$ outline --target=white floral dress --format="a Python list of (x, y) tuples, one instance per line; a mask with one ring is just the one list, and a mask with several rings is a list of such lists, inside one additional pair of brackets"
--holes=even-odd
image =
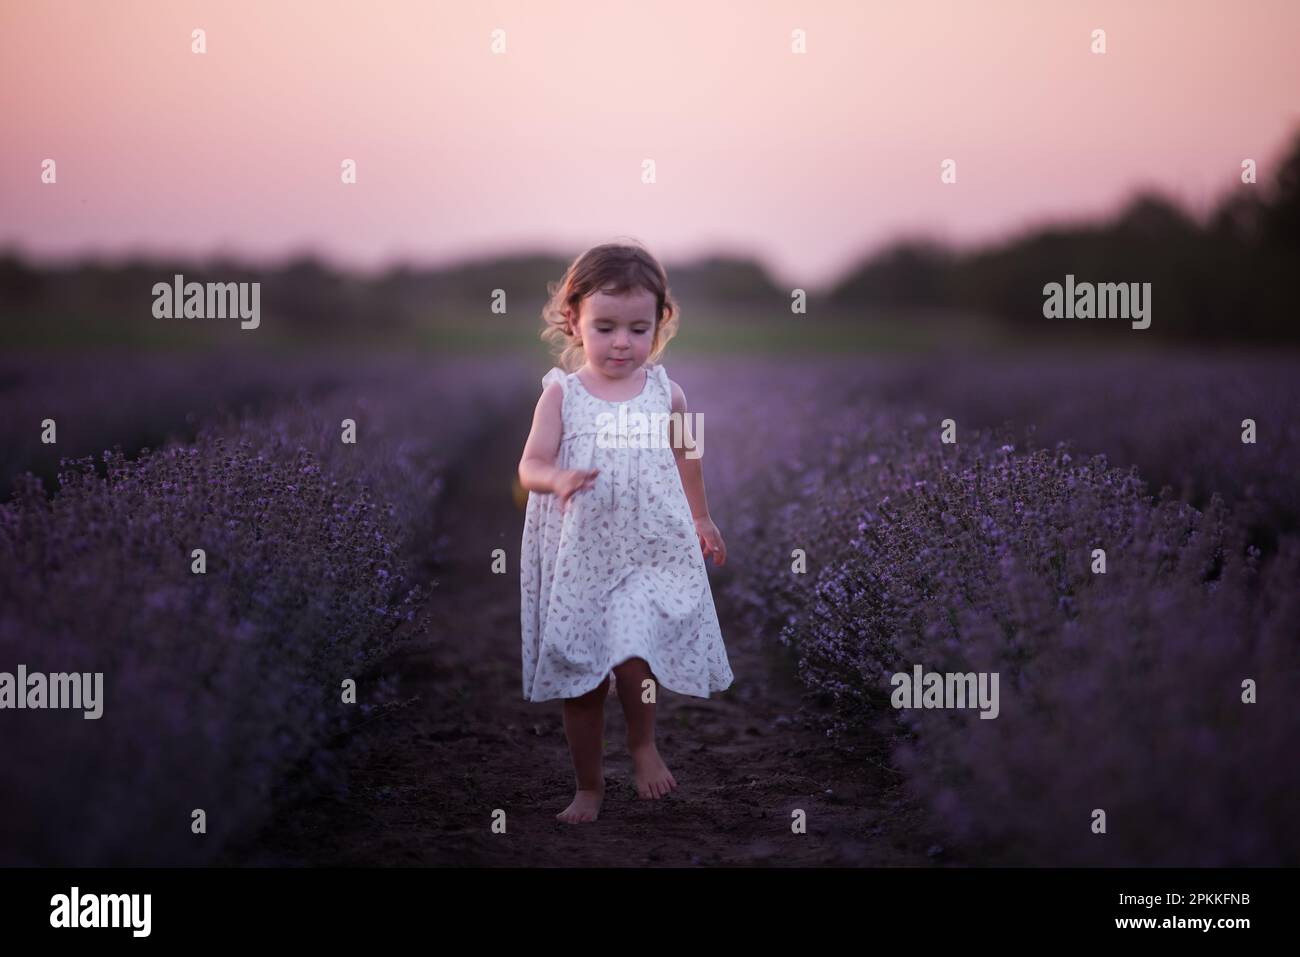
[(728, 687), (733, 681), (720, 630), (704, 560), (667, 431), (666, 418), (649, 419), (650, 412), (671, 413), (671, 386), (662, 365), (646, 364), (644, 390), (633, 399), (617, 402), (593, 397), (575, 374), (554, 368), (542, 378), (543, 389), (556, 380), (563, 386), (562, 435), (556, 466), (565, 469), (600, 469), (592, 487), (574, 493), (563, 510), (555, 493), (529, 492), (521, 548), (522, 692), (529, 702), (576, 697), (597, 688), (612, 668), (635, 656), (645, 659), (659, 687), (699, 698)]

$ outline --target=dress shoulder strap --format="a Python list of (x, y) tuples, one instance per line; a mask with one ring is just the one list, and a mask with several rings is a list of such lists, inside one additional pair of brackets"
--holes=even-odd
[(658, 380), (669, 405), (671, 405), (672, 395), (670, 380), (662, 364), (656, 363), (653, 368), (653, 374)]
[(568, 391), (567, 375), (563, 370), (558, 367), (554, 367), (544, 375), (541, 381), (543, 391), (552, 383), (558, 381), (566, 396)]

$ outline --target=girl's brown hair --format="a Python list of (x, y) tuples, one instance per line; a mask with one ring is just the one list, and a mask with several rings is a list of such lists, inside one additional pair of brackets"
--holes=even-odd
[(656, 362), (677, 331), (680, 309), (669, 288), (665, 271), (656, 258), (636, 242), (628, 243), (608, 243), (595, 246), (582, 253), (570, 264), (560, 281), (547, 283), (548, 300), (542, 311), (544, 327), (539, 336), (551, 345), (557, 364), (566, 372), (575, 371), (585, 359), (577, 328), (582, 300), (597, 292), (620, 295), (644, 289), (656, 299), (656, 320), (648, 363)]

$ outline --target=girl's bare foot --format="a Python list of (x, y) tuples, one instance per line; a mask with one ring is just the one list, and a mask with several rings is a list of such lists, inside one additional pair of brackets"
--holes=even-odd
[(659, 799), (677, 786), (675, 779), (662, 760), (654, 743), (645, 746), (631, 749), (634, 766), (634, 778), (639, 797), (647, 799)]
[(556, 818), (567, 823), (579, 823), (597, 820), (603, 799), (603, 788), (598, 790), (578, 789), (572, 802), (565, 810), (557, 814)]

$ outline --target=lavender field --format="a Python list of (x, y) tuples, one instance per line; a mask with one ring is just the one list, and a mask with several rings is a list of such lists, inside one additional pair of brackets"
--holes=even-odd
[[(989, 864), (1212, 865), (1295, 864), (1300, 858), (1300, 831), (1288, 810), (1300, 786), (1300, 765), (1286, 755), (1300, 735), (1300, 629), (1296, 628), (1300, 553), (1295, 478), (1300, 461), (1300, 378), (1293, 360), (1106, 359), (894, 365), (847, 362), (787, 381), (779, 369), (762, 371), (763, 391), (740, 386), (755, 370), (731, 370), (695, 394), (711, 410), (739, 401), (733, 417), (750, 446), (733, 462), (766, 463), (733, 480), (726, 523), (741, 563), (729, 585), (750, 623), (790, 648), (809, 697), (808, 715), (850, 759), (887, 761), (969, 861)], [(918, 664), (937, 672), (998, 671), (1006, 692), (997, 721), (951, 710), (901, 710), (891, 707), (889, 676)], [(1241, 419), (1267, 423), (1268, 440), (1243, 445)], [(1105, 809), (1111, 825), (1103, 839), (1086, 827), (1093, 809)], [(1244, 679), (1270, 689), (1255, 705), (1241, 702)], [(949, 417), (959, 424), (959, 442), (940, 444), (940, 422)], [(809, 573), (792, 574), (792, 550), (808, 551)], [(1105, 576), (1093, 573), (1093, 548), (1107, 551)], [(726, 411), (711, 448), (725, 447)]]
[[(738, 682), (715, 700), (665, 702), (665, 756), (687, 787), (663, 810), (613, 809), (584, 847), (594, 863), (635, 852), (650, 863), (1058, 865), (1297, 864), (1300, 836), (1291, 811), (1298, 788), (1300, 531), (1294, 478), (1300, 461), (1300, 362), (1285, 357), (983, 356), (673, 359), (664, 362), (705, 422), (705, 475), (713, 514), (728, 543), (728, 565), (710, 572)], [(0, 510), (0, 670), (105, 672), (105, 714), (9, 712), (0, 773), (0, 864), (538, 863), (568, 843), (551, 818), (568, 779), (558, 711), (518, 702), (518, 507), (510, 486), (546, 362), (375, 358), (215, 367), (162, 357), (88, 367), (59, 360), (8, 360), (0, 370), (7, 500)], [(940, 672), (992, 671), (1000, 675), (1001, 714), (893, 708), (889, 677), (918, 665)], [(508, 806), (523, 835), (509, 847), (487, 835), (485, 815)], [(790, 845), (789, 809), (809, 811), (808, 841)], [(494, 548), (508, 555), (510, 575), (489, 573)], [(44, 418), (58, 422), (58, 446), (40, 442)], [(1241, 443), (1244, 418), (1256, 420), (1258, 442)], [(346, 679), (357, 681), (358, 704), (340, 700)], [(356, 421), (356, 444), (340, 440), (343, 419)], [(207, 574), (194, 575), (192, 549), (204, 549)], [(940, 442), (943, 419), (954, 420), (956, 443)], [(1256, 682), (1258, 703), (1242, 703), (1245, 680)], [(206, 834), (192, 831), (194, 809), (205, 811)], [(1091, 830), (1097, 808), (1106, 814), (1106, 833)]]
[[(272, 408), (241, 413), (201, 375), (211, 365), (137, 360), (87, 378), (80, 362), (8, 369), (8, 460), (42, 461), (39, 420), (50, 415), (83, 454), (64, 458), (54, 491), (30, 471), (13, 477), (13, 496), (0, 512), (0, 660), (36, 671), (104, 672), (109, 696), (103, 719), (25, 710), (7, 713), (6, 758), (0, 768), (0, 858), (5, 864), (177, 864), (210, 862), (231, 841), (254, 833), (277, 802), (341, 785), (330, 743), (390, 700), (392, 679), (376, 668), (399, 645), (429, 635), (429, 573), (442, 550), (440, 500), (448, 467), (499, 406), (480, 368), (386, 363), (327, 373), (309, 366), (287, 376), (281, 363), (247, 367), (233, 377), (237, 399), (250, 382), (279, 394)], [(115, 444), (122, 414), (105, 409), (107, 396), (137, 415), (125, 436), (195, 423), (192, 440), (89, 455), (90, 443)], [(186, 822), (195, 807), (208, 811), (206, 839), (160, 821)], [(345, 678), (364, 689), (356, 709), (338, 706)], [(350, 446), (339, 439), (344, 418), (354, 419), (360, 439)], [(191, 549), (206, 552), (206, 575), (193, 575)]]

